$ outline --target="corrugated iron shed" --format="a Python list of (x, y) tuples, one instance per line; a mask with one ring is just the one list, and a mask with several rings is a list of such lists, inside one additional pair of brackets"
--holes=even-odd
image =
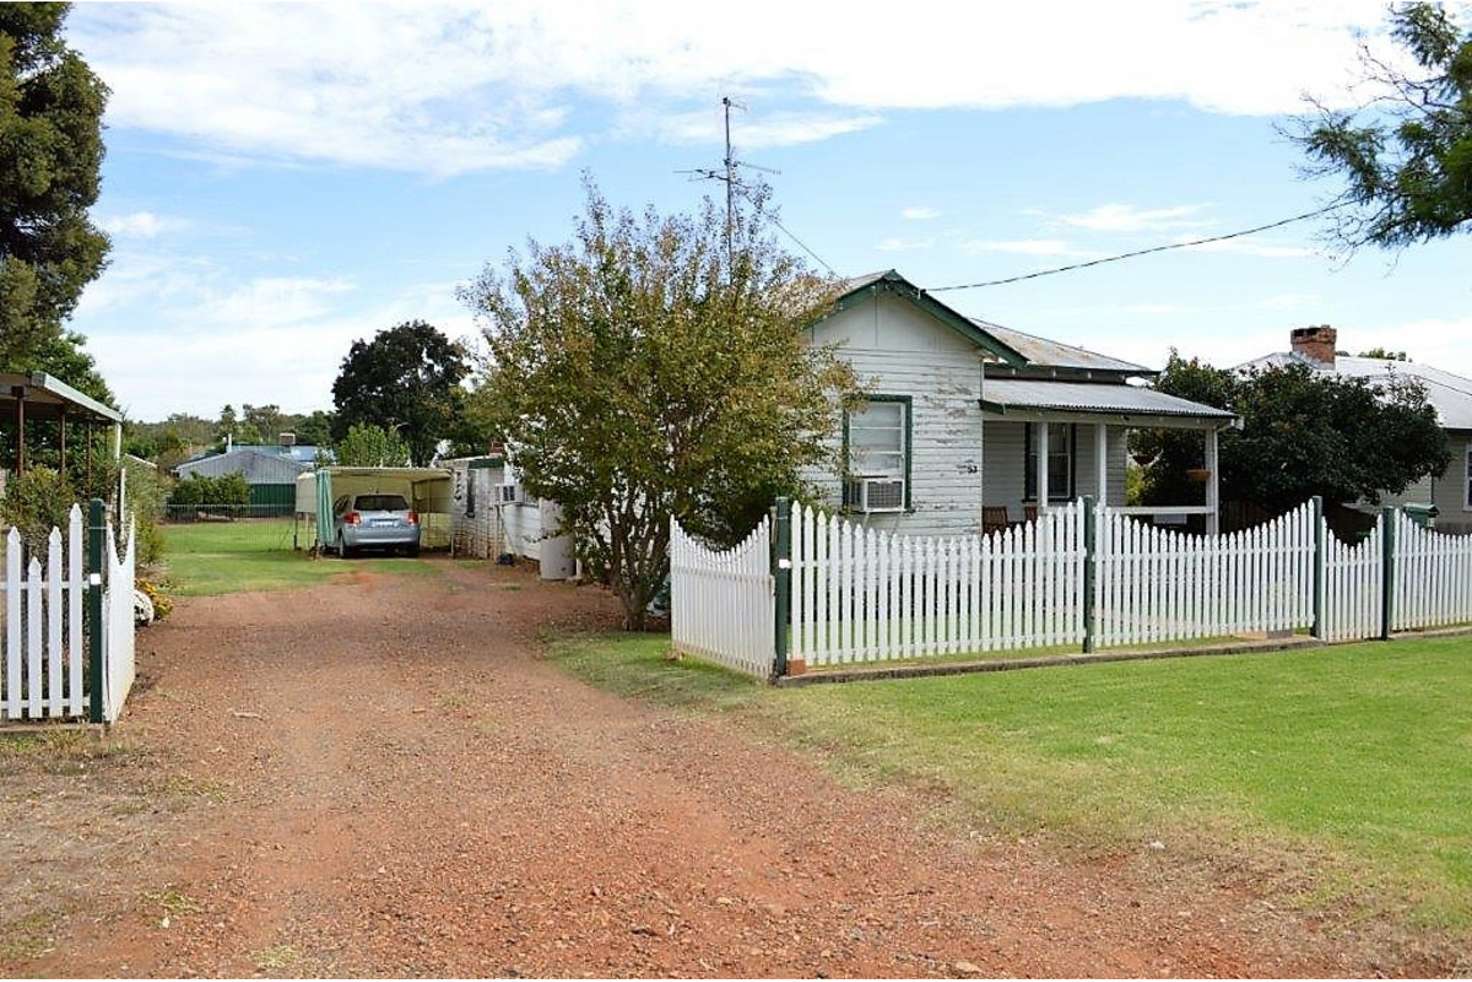
[(237, 472), (241, 473), (249, 484), (294, 484), (298, 475), (313, 468), (311, 462), (300, 462), (289, 456), (270, 452), (257, 448), (237, 448), (229, 452), (181, 464), (174, 470), (181, 478), (196, 474), (205, 477), (217, 477)]

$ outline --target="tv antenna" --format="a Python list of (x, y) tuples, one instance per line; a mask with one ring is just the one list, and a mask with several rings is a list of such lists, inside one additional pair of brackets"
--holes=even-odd
[(724, 120), (724, 155), (721, 168), (694, 168), (676, 172), (689, 175), (689, 180), (713, 180), (725, 183), (726, 201), (726, 217), (725, 232), (729, 264), (733, 259), (734, 200), (736, 191), (745, 187), (740, 178), (738, 169), (744, 168), (774, 175), (781, 174), (780, 170), (749, 163), (735, 158), (731, 139), (731, 112), (733, 108), (748, 112), (748, 107), (727, 96), (721, 98)]

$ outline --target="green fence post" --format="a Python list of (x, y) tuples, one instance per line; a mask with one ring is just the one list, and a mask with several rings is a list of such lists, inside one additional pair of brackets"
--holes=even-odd
[(86, 569), (89, 665), (90, 681), (89, 704), (89, 718), (92, 723), (102, 723), (104, 719), (103, 696), (104, 676), (102, 606), (103, 593), (102, 572), (106, 529), (104, 503), (100, 498), (92, 498), (89, 505), (88, 548)]
[(1096, 566), (1096, 521), (1095, 500), (1093, 496), (1084, 496), (1082, 500), (1084, 512), (1083, 532), (1085, 554), (1083, 576), (1083, 609), (1084, 629), (1083, 652), (1092, 653), (1095, 649), (1096, 618), (1095, 601)]
[(1382, 603), (1381, 640), (1391, 639), (1394, 617), (1395, 561), (1396, 540), (1395, 531), (1397, 509), (1392, 506), (1383, 506), (1382, 511)]
[(773, 572), (775, 580), (775, 622), (774, 626), (775, 658), (775, 676), (786, 676), (788, 669), (790, 603), (791, 593), (791, 506), (787, 497), (778, 497), (775, 509), (775, 540), (773, 554)]
[(1326, 557), (1323, 515), (1323, 499), (1320, 495), (1311, 497), (1314, 545), (1314, 552), (1312, 582), (1312, 613), (1313, 619), (1311, 633), (1314, 638), (1323, 639), (1325, 635), (1324, 606), (1326, 579)]

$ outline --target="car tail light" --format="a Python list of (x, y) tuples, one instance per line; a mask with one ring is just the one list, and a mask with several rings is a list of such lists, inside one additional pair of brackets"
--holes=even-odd
[(344, 524), (357, 525), (361, 523), (361, 515), (355, 511), (350, 511), (344, 514), (343, 518)]
[(407, 515), (407, 522), (412, 525), (417, 525), (419, 521), (418, 512), (410, 510)]

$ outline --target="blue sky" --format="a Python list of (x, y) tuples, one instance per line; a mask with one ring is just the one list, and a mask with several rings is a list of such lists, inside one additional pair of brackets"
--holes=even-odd
[[(958, 11), (947, 5), (850, 6), (841, 20), (812, 7), (758, 3), (723, 28), (720, 8), (658, 3), (575, 8), (518, 3), (467, 6), (78, 6), (69, 34), (112, 88), (103, 194), (93, 214), (114, 236), (113, 266), (88, 291), (74, 320), (131, 416), (152, 420), (174, 410), (214, 415), (224, 403), (274, 402), (292, 411), (327, 407), (337, 366), (350, 341), (417, 316), (467, 338), (476, 330), (454, 287), (528, 237), (562, 240), (581, 201), (580, 172), (588, 167), (614, 202), (685, 210), (716, 190), (675, 172), (719, 161), (719, 96), (731, 92), (749, 107), (733, 120), (740, 155), (768, 167), (785, 224), (843, 275), (893, 267), (926, 287), (996, 278), (1100, 255), (1263, 223), (1313, 208), (1335, 188), (1298, 177), (1299, 153), (1274, 130), (1306, 90), (1343, 103), (1358, 30), (1378, 44), (1379, 4), (1210, 3), (1051, 6), (1041, 13), (984, 5)], [(1472, 377), (1472, 237), (1345, 260), (1330, 256), (1311, 222), (1244, 239), (1026, 283), (944, 295), (961, 311), (1158, 367), (1171, 346), (1227, 365), (1285, 347), (1290, 327), (1330, 322), (1348, 350), (1383, 345)]]

